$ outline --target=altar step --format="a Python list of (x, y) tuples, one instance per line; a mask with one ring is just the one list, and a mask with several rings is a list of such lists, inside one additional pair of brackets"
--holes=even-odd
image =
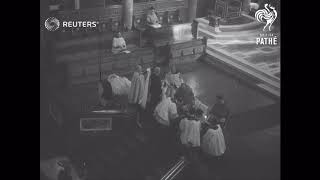
[[(243, 24), (233, 25), (220, 25), (220, 30), (223, 32), (236, 32), (250, 30), (258, 29), (262, 28), (265, 24), (257, 21), (252, 17), (244, 14), (241, 15), (248, 18), (252, 20), (252, 22)], [(199, 22), (199, 27), (204, 29), (211, 30), (213, 31), (213, 27), (209, 26), (209, 21), (204, 18), (199, 18), (195, 19)]]
[[(264, 25), (263, 24), (254, 22), (255, 23), (250, 23), (242, 25), (232, 26), (230, 24), (230, 28), (229, 26), (220, 26), (219, 31), (220, 29), (221, 33), (237, 33), (245, 31), (255, 30), (259, 29), (262, 30)], [(212, 33), (216, 34), (220, 34), (220, 32), (218, 33), (214, 31), (214, 27), (210, 26), (207, 24), (205, 24), (199, 23), (199, 29), (204, 29), (210, 31)]]
[(263, 26), (260, 28), (246, 30), (236, 31), (227, 31), (215, 32), (213, 28), (211, 27), (210, 29), (202, 26), (199, 26), (199, 31), (205, 31), (215, 35), (219, 35), (223, 36), (224, 34), (224, 36), (229, 35), (246, 35), (258, 32), (260, 33), (264, 32), (262, 30)]
[(258, 29), (254, 29), (241, 31), (237, 32), (231, 31), (233, 32), (220, 32), (218, 33), (213, 30), (202, 28), (200, 25), (198, 31), (198, 36), (201, 37), (207, 36), (206, 37), (210, 38), (208, 39), (226, 40), (240, 39), (248, 40), (249, 39), (255, 40), (254, 36), (255, 37), (259, 37), (259, 34), (262, 33), (262, 27)]
[(271, 75), (257, 69), (250, 64), (244, 61), (240, 61), (234, 57), (226, 53), (221, 52), (209, 46), (208, 46), (206, 51), (208, 57), (204, 59), (208, 63), (215, 65), (220, 64), (218, 65), (223, 65), (228, 67), (234, 71), (235, 70), (240, 73), (255, 80), (256, 81), (252, 83), (258, 88), (266, 92), (275, 97), (280, 97), (280, 79), (275, 77), (276, 76)]
[(214, 39), (222, 41), (226, 40), (227, 41), (236, 39), (239, 40), (243, 39), (244, 40), (252, 40), (255, 44), (255, 38), (252, 37), (259, 37), (260, 32), (258, 31), (251, 31), (251, 32), (235, 34), (236, 33), (230, 34), (221, 33), (219, 34), (214, 34), (208, 31), (201, 29), (199, 29), (198, 33), (198, 37), (207, 37), (209, 39)]
[(279, 83), (280, 83), (280, 79), (279, 78), (274, 76), (273, 74), (269, 74), (265, 72), (257, 70), (254, 66), (246, 61), (242, 60), (241, 59), (223, 51), (219, 49), (215, 49), (215, 48), (209, 45), (208, 47), (207, 45), (207, 51), (208, 51), (220, 56), (224, 56), (223, 57), (233, 61), (234, 62), (240, 65), (249, 69), (253, 68), (253, 70), (260, 74), (260, 75), (268, 77), (268, 79), (272, 80), (272, 82)]
[(244, 31), (240, 31), (236, 33), (234, 32), (222, 32), (218, 33), (214, 32), (214, 33), (205, 29), (199, 28), (198, 32), (198, 36), (201, 37), (205, 37), (205, 36), (210, 39), (223, 40), (232, 40), (236, 39), (241, 40), (239, 39), (248, 40), (252, 39), (251, 40), (255, 41), (255, 37), (259, 37), (259, 34), (263, 32), (259, 30), (261, 29), (250, 30)]

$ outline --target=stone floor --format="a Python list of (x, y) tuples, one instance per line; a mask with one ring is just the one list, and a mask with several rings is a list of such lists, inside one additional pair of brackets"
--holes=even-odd
[[(238, 20), (233, 20), (233, 24), (241, 26), (241, 29), (237, 29), (237, 31), (233, 31), (230, 25), (229, 31), (224, 31), (217, 33), (212, 33), (200, 27), (199, 32), (200, 36), (205, 36), (209, 37), (208, 46), (222, 53), (232, 57), (236, 60), (247, 63), (251, 65), (258, 70), (274, 77), (280, 79), (280, 39), (280, 27), (276, 26), (273, 26), (273, 29), (270, 33), (277, 37), (278, 45), (256, 45), (256, 38), (260, 37), (260, 34), (269, 34), (269, 32), (262, 32), (263, 25), (257, 26), (253, 29), (250, 25), (251, 19), (245, 16), (241, 16)], [(248, 19), (248, 22), (243, 20), (244, 19)], [(228, 27), (229, 23), (224, 26)]]
[(217, 42), (209, 41), (213, 43), (207, 45), (213, 48), (218, 49), (228, 54), (234, 55), (235, 57), (251, 64), (255, 67), (261, 71), (265, 72), (274, 76), (280, 79), (280, 46), (257, 46), (255, 43), (255, 39), (250, 41), (250, 39), (244, 40), (234, 39), (236, 40), (221, 41)]
[[(222, 71), (201, 62), (181, 66), (177, 69), (182, 72), (184, 80), (193, 88), (197, 98), (207, 105), (214, 104), (216, 93), (223, 93), (232, 112), (232, 120), (230, 124), (230, 132), (228, 138), (228, 144), (229, 150), (226, 152), (224, 160), (217, 166), (202, 160), (197, 166), (199, 167), (190, 166), (191, 169), (186, 170), (182, 179), (214, 179), (218, 177), (224, 180), (242, 179), (245, 180), (275, 180), (280, 179), (279, 162), (280, 158), (280, 107), (277, 99), (272, 99), (266, 96), (242, 82)], [(130, 179), (134, 176), (138, 178), (152, 174), (150, 168), (147, 171), (148, 163), (158, 158), (162, 159), (164, 155), (150, 153), (147, 147), (143, 146), (138, 137), (131, 136), (123, 145), (118, 145), (114, 154), (107, 160), (116, 164), (112, 171), (122, 174), (120, 179)], [(50, 87), (49, 89), (55, 93), (57, 99), (63, 104), (67, 112), (70, 107), (76, 110), (72, 112), (77, 112), (75, 106), (80, 107), (79, 103), (88, 101), (93, 102), (91, 97), (95, 97), (96, 86), (87, 86), (89, 87), (76, 88), (67, 90), (59, 89), (56, 91)], [(70, 133), (58, 133), (51, 130), (54, 137), (49, 134), (50, 138), (49, 142), (43, 135), (40, 139), (43, 143), (50, 144), (50, 151), (61, 146), (68, 146), (68, 144), (59, 143), (59, 141), (68, 142), (74, 142), (72, 138), (67, 141), (63, 140), (65, 134)], [(107, 166), (97, 163), (92, 167), (96, 172), (96, 179), (104, 177), (103, 173)], [(69, 115), (70, 118), (74, 118), (74, 124), (77, 129), (78, 125), (76, 116)], [(137, 131), (140, 136), (146, 136), (145, 132)], [(51, 127), (43, 125), (43, 132)], [(119, 161), (119, 157), (123, 157), (125, 161)], [(175, 156), (171, 154), (166, 157), (172, 158)], [(46, 153), (49, 149), (40, 151)], [(63, 147), (59, 152), (63, 154)], [(179, 150), (172, 149), (173, 153)], [(136, 164), (143, 164), (141, 167)], [(134, 145), (128, 145), (129, 142)], [(130, 150), (129, 146), (134, 148)], [(62, 129), (62, 132), (67, 131)]]
[(269, 105), (274, 103), (274, 100), (267, 97), (260, 93), (255, 89), (250, 88), (249, 86), (237, 79), (205, 63), (198, 62), (198, 63), (189, 64), (179, 69), (182, 73), (186, 83), (192, 87), (196, 97), (203, 103), (208, 106), (210, 106), (215, 103), (215, 95), (220, 93), (224, 94), (224, 95), (232, 113), (235, 114), (248, 111), (252, 109)]
[(225, 180), (232, 180), (236, 179), (245, 180), (275, 180), (280, 179), (280, 100), (268, 98), (255, 89), (250, 88), (244, 83), (224, 73), (219, 70), (201, 63), (196, 63), (184, 68), (180, 68), (184, 75), (183, 76), (186, 81), (194, 90), (197, 97), (206, 104), (210, 104), (214, 103), (214, 95), (223, 92), (233, 115), (229, 123), (227, 140), (228, 142), (228, 149), (223, 160), (217, 165), (208, 164), (204, 161), (199, 164), (200, 168), (196, 171), (193, 169), (191, 177), (199, 179), (210, 179), (219, 178)]

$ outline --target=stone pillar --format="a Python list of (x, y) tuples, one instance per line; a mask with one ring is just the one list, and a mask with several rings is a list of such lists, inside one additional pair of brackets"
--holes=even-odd
[(80, 0), (75, 0), (75, 9), (78, 10), (80, 9)]
[(188, 0), (188, 17), (187, 21), (190, 22), (192, 22), (196, 17), (197, 6), (198, 0)]
[(132, 26), (133, 12), (133, 0), (123, 0), (123, 20), (124, 28), (128, 30), (131, 30)]
[(250, 11), (250, 6), (251, 0), (243, 0), (242, 3), (243, 1), (242, 7), (242, 11), (248, 14)]

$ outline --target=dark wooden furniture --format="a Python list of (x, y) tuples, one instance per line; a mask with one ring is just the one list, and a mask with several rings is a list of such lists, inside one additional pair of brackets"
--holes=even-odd
[[(64, 39), (71, 39), (86, 36), (100, 32), (110, 32), (118, 30), (124, 30), (122, 19), (122, 15), (124, 10), (122, 5), (109, 5), (111, 6), (102, 7), (88, 8), (76, 10), (71, 10), (59, 11), (57, 17), (61, 21), (98, 21), (99, 23), (97, 28), (62, 28), (59, 31), (59, 38), (63, 40)], [(173, 24), (176, 22), (181, 22), (179, 9), (188, 7), (188, 4), (186, 0), (163, 0), (161, 1), (154, 1), (134, 3), (133, 10), (133, 18), (137, 21), (143, 17), (148, 9), (153, 6), (159, 14), (161, 21), (165, 24)]]
[[(183, 23), (180, 16), (180, 12), (178, 8), (169, 8), (169, 7), (165, 10), (161, 9), (157, 10), (157, 15), (162, 26), (161, 28), (155, 29), (154, 29), (153, 34), (152, 36), (157, 38), (155, 39), (160, 39), (164, 40), (165, 39), (172, 38), (172, 26)], [(133, 28), (139, 32), (140, 41), (139, 42), (140, 47), (145, 45), (144, 44), (146, 43), (147, 39), (146, 31), (148, 28), (146, 20), (147, 16), (147, 13), (148, 9), (140, 7), (138, 7), (142, 9), (137, 10), (134, 12), (133, 21)], [(167, 42), (163, 43), (166, 44)]]
[[(55, 51), (56, 55), (55, 60), (58, 63), (65, 62), (69, 62), (83, 60), (92, 59), (96, 59), (104, 53), (111, 53), (113, 35), (112, 33), (104, 34), (101, 33), (91, 37), (87, 38), (79, 38), (71, 40), (60, 41), (55, 44)], [(139, 32), (123, 32), (122, 34), (127, 44), (128, 48), (138, 47), (139, 37)]]
[(83, 135), (95, 136), (98, 135), (113, 136), (119, 134), (119, 133), (128, 131), (131, 128), (135, 126), (135, 121), (137, 114), (136, 109), (129, 107), (125, 109), (109, 108), (100, 107), (96, 106), (91, 108), (90, 111), (84, 112), (81, 113), (79, 121), (80, 127), (80, 133)]
[(100, 79), (100, 72), (104, 76), (114, 73), (123, 76), (128, 75), (133, 72), (135, 66), (139, 64), (145, 69), (153, 65), (154, 59), (153, 48), (137, 48), (132, 50), (132, 52), (127, 54), (123, 53), (119, 54), (105, 53), (99, 58), (77, 61), (67, 63), (67, 74), (69, 82), (68, 84), (72, 86), (72, 85), (76, 85), (89, 83), (96, 82)]
[(202, 39), (194, 39), (190, 41), (178, 43), (175, 43), (170, 45), (169, 56), (170, 58), (169, 63), (172, 64), (181, 64), (195, 61), (205, 54), (206, 50), (207, 42), (207, 38), (205, 37)]
[[(182, 42), (189, 41), (196, 37), (197, 37), (197, 27), (196, 27), (191, 23), (179, 23), (181, 24), (177, 24), (165, 25), (160, 28), (152, 30), (152, 46), (156, 48), (160, 48), (165, 46), (169, 44), (172, 44), (178, 42)], [(151, 34), (147, 35), (145, 29), (139, 29), (139, 36), (140, 42), (139, 40), (140, 47), (146, 46), (147, 43), (150, 39), (149, 35)]]
[(241, 16), (242, 6), (242, 1), (240, 0), (216, 0), (215, 5), (214, 11), (216, 16), (227, 19), (239, 17)]
[(140, 64), (145, 68), (151, 66), (154, 60), (153, 48), (139, 48), (136, 43), (139, 42), (139, 32), (135, 31), (121, 33), (126, 40), (127, 48), (132, 52), (128, 54), (113, 54), (111, 51), (113, 33), (106, 34), (102, 33), (85, 38), (80, 38), (55, 42), (55, 62), (64, 66), (66, 72), (65, 76), (68, 82), (68, 86), (97, 82), (100, 79), (101, 75), (107, 75), (113, 73), (120, 75), (128, 75), (132, 72), (135, 65)]
[(94, 28), (62, 28), (59, 32), (59, 40), (73, 39), (79, 37), (83, 37), (88, 36), (91, 34), (97, 34), (100, 32), (106, 32), (104, 33), (120, 30), (122, 29), (121, 24), (122, 5), (112, 5), (114, 6), (105, 7), (89, 8), (77, 10), (72, 10), (60, 11), (57, 18), (61, 21), (95, 21), (99, 22), (98, 26)]

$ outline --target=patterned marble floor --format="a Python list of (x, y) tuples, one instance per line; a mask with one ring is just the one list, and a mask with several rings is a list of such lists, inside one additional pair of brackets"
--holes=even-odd
[[(205, 35), (209, 35), (208, 43), (208, 47), (210, 47), (225, 54), (232, 56), (236, 59), (252, 66), (258, 70), (263, 72), (276, 78), (280, 80), (280, 31), (279, 27), (274, 26), (271, 32), (274, 36), (277, 36), (278, 45), (257, 45), (256, 40), (261, 34), (265, 34), (267, 33), (262, 31), (263, 24), (262, 26), (258, 26), (254, 29), (249, 29), (249, 25), (241, 24), (242, 29), (238, 31), (221, 32), (214, 34), (210, 34), (209, 30), (201, 28), (198, 30)], [(213, 36), (215, 38), (209, 38)]]
[(280, 46), (259, 46), (255, 44), (255, 37), (248, 37), (245, 39), (240, 39), (221, 41), (217, 41), (209, 40), (207, 45), (213, 48), (218, 49), (234, 56), (241, 61), (245, 61), (249, 63), (258, 69), (266, 73), (274, 76), (280, 79)]

